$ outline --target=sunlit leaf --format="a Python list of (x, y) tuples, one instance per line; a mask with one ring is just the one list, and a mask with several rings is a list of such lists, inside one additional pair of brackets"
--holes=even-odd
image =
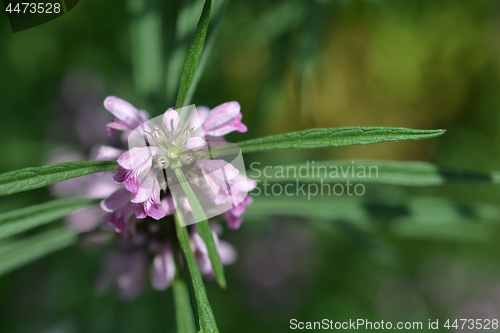
[(42, 187), (52, 183), (83, 176), (95, 173), (114, 170), (117, 165), (116, 161), (78, 161), (76, 162), (68, 162), (60, 163), (39, 167), (31, 167), (27, 168), (0, 174), (0, 195), (5, 195), (25, 191)]
[[(244, 153), (262, 151), (286, 149), (304, 149), (347, 146), (354, 145), (365, 145), (385, 142), (417, 140), (432, 138), (444, 134), (446, 130), (420, 130), (404, 128), (386, 127), (343, 127), (341, 128), (316, 128), (259, 138), (236, 143)], [(213, 156), (219, 156), (233, 153), (232, 148), (219, 148), (212, 151)]]

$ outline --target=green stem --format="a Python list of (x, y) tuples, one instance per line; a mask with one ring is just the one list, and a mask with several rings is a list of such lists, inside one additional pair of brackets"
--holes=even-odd
[(212, 333), (219, 332), (216, 323), (206, 292), (200, 271), (199, 270), (193, 253), (190, 246), (189, 236), (187, 232), (187, 228), (183, 226), (182, 215), (176, 211), (174, 215), (177, 235), (181, 249), (184, 262), (184, 267), (188, 283), (188, 287), (191, 300), (191, 304), (195, 318), (196, 326), (199, 331)]
[(196, 331), (195, 323), (192, 310), (189, 295), (189, 291), (186, 282), (183, 278), (178, 264), (176, 261), (176, 274), (173, 286), (173, 293), (176, 312), (176, 316), (177, 330), (178, 333), (192, 333)]

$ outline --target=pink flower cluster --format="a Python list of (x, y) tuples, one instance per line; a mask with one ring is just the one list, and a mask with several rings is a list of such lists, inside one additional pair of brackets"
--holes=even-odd
[[(158, 128), (152, 126), (147, 112), (139, 110), (124, 100), (112, 96), (105, 98), (104, 105), (116, 118), (106, 125), (110, 136), (122, 130), (121, 141), (125, 145), (138, 126), (146, 131), (149, 146), (132, 148), (128, 150), (107, 146), (99, 147), (96, 160), (115, 160), (119, 163), (112, 181), (108, 174), (95, 174), (58, 183), (53, 188), (54, 192), (62, 196), (75, 195), (103, 198), (100, 207), (89, 207), (73, 213), (66, 220), (70, 227), (77, 232), (85, 233), (93, 231), (104, 218), (108, 227), (123, 235), (118, 245), (105, 260), (102, 271), (97, 283), (97, 289), (102, 291), (114, 285), (122, 299), (131, 299), (138, 295), (145, 286), (145, 273), (148, 263), (152, 257), (149, 275), (154, 289), (165, 290), (173, 283), (176, 267), (174, 258), (176, 254), (171, 246), (174, 235), (170, 224), (156, 221), (173, 214), (176, 208), (173, 197), (162, 180), (162, 168), (189, 167), (205, 179), (210, 189), (210, 199), (217, 206), (232, 200), (238, 203), (223, 214), (230, 229), (238, 229), (242, 222), (242, 215), (252, 199), (246, 194), (255, 188), (256, 182), (243, 175), (230, 164), (222, 160), (207, 159), (203, 149), (208, 143), (225, 143), (224, 135), (234, 131), (244, 132), (248, 130), (241, 120), (240, 105), (236, 102), (225, 103), (211, 110), (205, 107), (197, 107), (198, 130), (180, 123), (179, 114), (171, 109), (166, 111)], [(190, 244), (203, 277), (213, 278), (214, 274), (205, 244), (193, 225), (189, 227)], [(210, 222), (222, 265), (229, 265), (237, 259), (236, 250), (228, 243), (219, 239), (223, 228), (218, 224)], [(90, 232), (85, 239), (92, 243), (109, 239), (110, 231)], [(75, 160), (74, 156), (60, 156), (64, 161)], [(230, 186), (232, 198), (228, 197), (226, 186)], [(183, 206), (189, 206), (189, 202), (182, 202)]]
[(198, 114), (202, 136), (188, 122), (186, 125), (180, 124), (179, 115), (175, 110), (169, 109), (164, 113), (162, 124), (156, 127), (148, 123), (149, 115), (144, 111), (140, 111), (127, 102), (112, 96), (106, 98), (104, 106), (117, 118), (107, 125), (109, 134), (113, 134), (116, 130), (131, 131), (139, 126), (143, 127), (145, 138), (148, 143), (146, 147), (134, 147), (126, 152), (112, 147), (104, 146), (99, 150), (98, 159), (118, 160), (117, 174), (113, 177), (117, 184), (123, 184), (125, 188), (120, 188), (102, 202), (101, 207), (109, 213), (106, 217), (107, 222), (115, 227), (116, 232), (124, 232), (134, 219), (142, 219), (149, 216), (157, 220), (174, 213), (175, 208), (172, 197), (168, 194), (160, 198), (162, 169), (179, 167), (192, 164), (202, 173), (214, 194), (213, 199), (215, 204), (221, 204), (230, 200), (227, 194), (228, 181), (231, 186), (232, 194), (238, 198), (238, 204), (225, 213), (229, 228), (236, 229), (240, 227), (245, 209), (253, 200), (245, 195), (256, 187), (256, 182), (240, 174), (238, 170), (224, 160), (209, 160), (200, 150), (207, 146), (205, 141), (219, 142), (224, 140), (223, 136), (233, 131), (246, 132), (248, 127), (241, 123), (242, 116), (239, 103), (235, 102), (224, 103), (211, 110), (204, 107), (198, 108)]

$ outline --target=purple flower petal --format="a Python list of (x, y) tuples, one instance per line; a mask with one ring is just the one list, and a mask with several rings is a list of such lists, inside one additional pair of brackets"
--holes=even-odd
[(108, 224), (112, 226), (114, 226), (114, 230), (119, 233), (124, 232), (127, 228), (127, 220), (125, 216), (119, 211), (117, 211), (110, 214), (106, 215), (105, 219)]
[(197, 166), (201, 168), (204, 175), (224, 181), (228, 180), (232, 180), (239, 175), (239, 170), (237, 169), (231, 164), (223, 160), (210, 160), (204, 159), (206, 160), (199, 160), (196, 162)]
[(124, 100), (121, 99), (114, 96), (108, 96), (104, 102), (104, 107), (109, 111), (117, 118), (133, 128), (137, 127), (142, 121), (141, 115), (137, 109), (132, 105)]
[(96, 160), (103, 160), (101, 161), (108, 160), (117, 160), (125, 151), (120, 149), (104, 145), (100, 147), (96, 157)]
[(237, 253), (236, 249), (229, 243), (224, 241), (219, 241), (218, 251), (222, 265), (230, 265), (236, 262), (238, 256)]
[(159, 148), (155, 147), (135, 147), (122, 154), (118, 160), (119, 165), (126, 169), (132, 169), (137, 168), (141, 166), (146, 162), (150, 162), (154, 155), (159, 153)]
[(117, 287), (120, 298), (127, 300), (133, 299), (139, 295), (143, 289), (145, 284), (145, 279), (144, 272), (146, 267), (147, 253), (141, 250), (137, 250), (131, 254), (126, 254), (127, 257), (121, 272), (117, 275)]
[(138, 219), (142, 219), (146, 217), (147, 215), (148, 214), (144, 211), (144, 207), (143, 203), (133, 203), (132, 205), (134, 214)]
[(170, 244), (166, 244), (158, 254), (154, 257), (151, 269), (151, 282), (154, 289), (159, 290), (166, 290), (173, 282), (175, 275), (175, 263), (172, 249)]
[(156, 220), (159, 220), (166, 216), (166, 212), (162, 209), (161, 204), (156, 203), (151, 201), (152, 200), (149, 200), (144, 203), (144, 210), (147, 215)]
[(73, 212), (66, 217), (64, 221), (67, 226), (72, 230), (78, 233), (83, 233), (91, 231), (95, 229), (102, 221), (105, 213), (98, 207), (94, 206), (90, 206)]
[(131, 126), (130, 126), (125, 122), (119, 119), (115, 118), (114, 120), (106, 125), (108, 133), (108, 137), (109, 136), (113, 135), (116, 131), (117, 130), (123, 131), (132, 130)]
[(231, 210), (229, 210), (225, 212), (225, 217), (227, 224), (228, 228), (233, 229), (239, 229), (243, 221), (244, 220), (240, 217), (233, 214), (232, 214)]
[(198, 251), (205, 255), (208, 255), (208, 250), (204, 241), (198, 233), (199, 232), (195, 232), (192, 234), (192, 238), (197, 251)]
[(107, 198), (101, 201), (101, 207), (104, 211), (109, 212), (114, 212), (119, 210), (125, 206), (126, 204), (130, 203), (130, 192), (123, 188), (120, 189), (116, 191)]
[(188, 139), (188, 140), (186, 144), (186, 148), (192, 150), (198, 150), (202, 149), (205, 145), (205, 141), (200, 137), (195, 137)]
[(242, 216), (246, 209), (246, 206), (252, 203), (254, 201), (253, 200), (250, 196), (246, 196), (240, 203), (231, 209), (225, 212), (225, 216), (227, 224), (230, 229), (238, 229), (241, 225), (243, 221)]
[(96, 179), (92, 183), (88, 185), (88, 187), (85, 192), (88, 197), (93, 198), (105, 198), (109, 196), (121, 187), (110, 178), (106, 177), (102, 177), (102, 179)]
[(248, 127), (241, 123), (242, 115), (240, 112), (240, 106), (238, 102), (228, 102), (218, 106), (212, 110), (203, 124), (202, 127), (206, 135), (218, 137), (229, 133), (233, 131), (246, 132)]
[(175, 205), (173, 198), (171, 196), (167, 196), (161, 200), (161, 206), (166, 215), (170, 215), (174, 213), (176, 208)]
[(218, 106), (211, 110), (208, 116), (205, 120), (203, 124), (203, 129), (207, 132), (214, 128), (215, 128), (227, 122), (240, 113), (241, 108), (238, 102), (228, 102)]
[[(164, 113), (163, 118), (163, 123), (165, 127), (166, 128), (170, 131), (172, 131), (178, 128), (179, 124), (179, 116), (178, 112), (171, 108)], [(173, 124), (173, 129), (172, 127)]]
[(139, 185), (136, 192), (132, 193), (132, 197), (131, 201), (135, 203), (145, 202), (149, 199), (156, 203), (160, 203), (159, 195), (160, 189), (159, 183), (157, 177), (157, 170), (153, 169), (146, 175)]

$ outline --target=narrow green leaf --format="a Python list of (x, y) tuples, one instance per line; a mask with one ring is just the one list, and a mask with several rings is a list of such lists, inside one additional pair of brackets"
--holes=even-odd
[(60, 163), (39, 167), (31, 167), (27, 168), (0, 174), (0, 195), (5, 195), (25, 191), (42, 187), (52, 183), (83, 176), (99, 172), (114, 170), (117, 165), (117, 161), (79, 161), (77, 162), (70, 162)]
[(66, 228), (62, 227), (41, 233), (34, 236), (0, 244), (0, 276), (5, 274), (15, 269), (56, 251), (75, 243), (77, 239), (77, 235)]
[(175, 104), (175, 95), (177, 91), (182, 73), (184, 62), (187, 56), (191, 41), (197, 25), (197, 21), (203, 8), (204, 0), (188, 0), (183, 2), (178, 14), (175, 31), (175, 46), (171, 53), (170, 53), (167, 65), (166, 88), (166, 92), (167, 104)]
[(217, 9), (217, 15), (215, 16), (215, 20), (213, 28), (207, 39), (205, 46), (198, 64), (198, 68), (195, 73), (192, 82), (185, 99), (184, 105), (189, 105), (204, 71), (204, 69), (207, 63), (212, 51), (220, 29), (222, 21), (222, 18), (226, 10), (229, 0), (221, 0)]
[(176, 267), (176, 274), (174, 282), (172, 286), (175, 306), (176, 315), (177, 333), (196, 333), (196, 328), (190, 301), (190, 297), (188, 288), (185, 281), (182, 277), (180, 273), (180, 267), (178, 264)]
[(202, 53), (207, 31), (210, 15), (212, 0), (206, 0), (203, 9), (195, 34), (194, 38), (188, 53), (180, 83), (176, 106), (175, 108), (178, 109), (184, 106), (185, 99), (193, 80), (198, 63)]
[(375, 161), (366, 160), (362, 161), (326, 161), (301, 163), (288, 165), (281, 165), (258, 169), (252, 168), (253, 172), (248, 174), (251, 178), (262, 181), (277, 182), (324, 183), (341, 183), (349, 181), (355, 183), (370, 183), (412, 186), (435, 186), (447, 184), (466, 183), (500, 183), (500, 172), (481, 172), (440, 167), (431, 163), (418, 161), (405, 162), (395, 161)]
[(74, 211), (97, 203), (99, 201), (95, 199), (82, 198), (84, 199), (61, 199), (55, 200), (41, 204), (19, 209), (12, 211), (0, 214), (0, 239), (2, 239), (59, 219)]
[(209, 257), (213, 267), (215, 276), (218, 283), (221, 288), (226, 288), (226, 282), (223, 269), (217, 249), (211, 228), (209, 224), (205, 213), (195, 194), (186, 179), (181, 169), (175, 169), (175, 173), (187, 197), (192, 210), (193, 215), (196, 221), (202, 221), (196, 223), (196, 229), (204, 241), (207, 247)]
[[(445, 130), (420, 130), (404, 128), (386, 127), (343, 127), (341, 128), (317, 128), (254, 139), (236, 143), (244, 153), (260, 151), (264, 151), (284, 149), (304, 149), (334, 147), (357, 145), (365, 145), (386, 142), (398, 141), (419, 140), (439, 136), (445, 133)], [(219, 148), (212, 151), (213, 156), (219, 156), (233, 153), (230, 148)]]
[(189, 288), (191, 303), (193, 310), (198, 331), (214, 333), (219, 332), (216, 323), (206, 292), (203, 282), (203, 280), (197, 265), (196, 260), (190, 246), (189, 235), (188, 237), (187, 228), (182, 226), (185, 224), (182, 220), (182, 214), (178, 214), (178, 210), (175, 213), (175, 218), (177, 237), (179, 241), (184, 261), (184, 266)]

